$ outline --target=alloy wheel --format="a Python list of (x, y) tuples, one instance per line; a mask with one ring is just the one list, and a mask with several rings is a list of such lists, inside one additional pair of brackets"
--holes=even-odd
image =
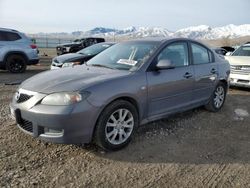
[(222, 86), (218, 86), (216, 89), (214, 95), (215, 93), (214, 98), (214, 104), (216, 108), (219, 108), (223, 105), (225, 97), (225, 92), (223, 87)]
[(112, 113), (108, 119), (107, 124), (106, 122), (105, 133), (106, 139), (112, 144), (116, 145), (124, 143), (130, 136), (133, 130), (134, 126), (134, 118), (131, 112), (127, 109), (126, 109), (122, 108), (124, 109), (119, 109)]

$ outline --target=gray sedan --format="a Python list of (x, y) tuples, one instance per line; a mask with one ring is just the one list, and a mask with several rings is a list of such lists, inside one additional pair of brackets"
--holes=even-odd
[(116, 44), (93, 58), (85, 65), (67, 68), (59, 70), (43, 72), (23, 82), (18, 89), (10, 105), (11, 113), (19, 128), (26, 133), (43, 140), (58, 143), (88, 143), (92, 141), (106, 150), (117, 150), (127, 145), (130, 141), (136, 128), (140, 125), (159, 119), (164, 118), (171, 114), (183, 111), (204, 105), (208, 110), (216, 112), (222, 108), (226, 97), (230, 67), (227, 61), (217, 56), (214, 52), (204, 45), (195, 41), (186, 39), (145, 39)]

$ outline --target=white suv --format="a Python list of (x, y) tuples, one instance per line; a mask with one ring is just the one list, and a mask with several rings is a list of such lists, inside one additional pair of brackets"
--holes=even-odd
[(226, 56), (226, 58), (229, 62), (231, 66), (230, 81), (230, 85), (234, 86), (249, 87), (250, 89), (250, 43), (246, 43), (240, 47), (234, 52), (230, 56)]
[(26, 66), (29, 65), (37, 64), (39, 61), (37, 46), (33, 44), (31, 40), (24, 34), (12, 29), (0, 28), (0, 68), (2, 69), (6, 69), (13, 73), (20, 73), (25, 71), (26, 70)]

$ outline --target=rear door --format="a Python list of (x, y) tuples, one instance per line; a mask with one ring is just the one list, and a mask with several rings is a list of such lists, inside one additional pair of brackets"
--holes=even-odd
[(198, 102), (206, 100), (210, 97), (216, 83), (218, 70), (217, 65), (214, 61), (213, 53), (207, 48), (204, 46), (197, 43), (192, 42), (191, 44), (192, 60), (194, 68), (195, 78), (194, 94), (193, 97), (194, 102)]
[(177, 110), (189, 105), (191, 101), (193, 87), (194, 85), (194, 71), (192, 66), (190, 66), (189, 59), (188, 50), (188, 46), (187, 42), (175, 42), (166, 46), (159, 54), (155, 60), (157, 62), (162, 59), (171, 61), (176, 67), (172, 69), (159, 70), (155, 71), (153, 70), (147, 72), (148, 90), (148, 116), (151, 117), (157, 115), (163, 114)]

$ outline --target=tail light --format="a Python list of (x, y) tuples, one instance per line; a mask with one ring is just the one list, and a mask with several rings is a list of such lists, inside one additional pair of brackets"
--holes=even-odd
[(31, 44), (30, 46), (32, 49), (36, 49), (37, 47), (35, 44)]

